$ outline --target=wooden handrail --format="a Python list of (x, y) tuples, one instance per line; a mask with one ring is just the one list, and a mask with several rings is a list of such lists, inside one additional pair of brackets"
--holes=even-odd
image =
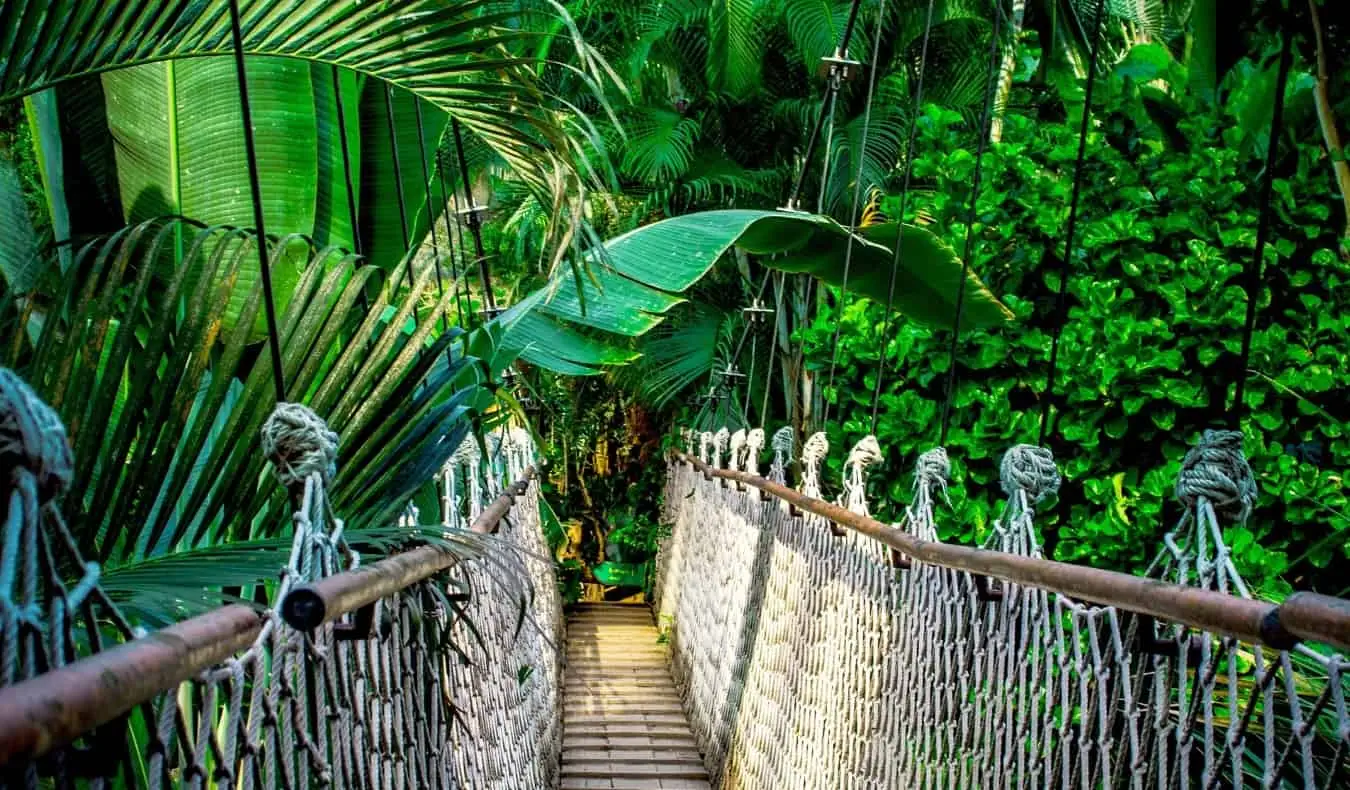
[[(123, 715), (162, 692), (172, 689), (247, 648), (260, 635), (265, 615), (243, 604), (227, 605), (0, 690), (0, 766), (38, 759), (49, 751)], [(287, 600), (299, 590), (316, 591), (324, 606), (321, 622), (328, 622), (416, 583), (455, 563), (455, 555), (441, 547), (425, 546), (397, 554), (363, 568), (291, 590)], [(470, 525), (473, 532), (491, 534), (536, 473), (530, 466), (521, 480), (508, 488)]]
[(1350, 650), (1350, 601), (1309, 592), (1294, 593), (1280, 605), (1113, 571), (984, 549), (922, 540), (898, 529), (756, 475), (736, 470), (715, 468), (683, 452), (675, 451), (674, 456), (708, 477), (734, 481), (759, 489), (804, 511), (878, 541), (908, 557), (929, 564), (967, 572), (1167, 620), (1203, 630), (1286, 650), (1301, 640), (1324, 643), (1342, 650)]

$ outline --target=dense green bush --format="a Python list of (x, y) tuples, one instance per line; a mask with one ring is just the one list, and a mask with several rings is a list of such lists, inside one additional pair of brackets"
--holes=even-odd
[[(1160, 547), (1160, 538), (1181, 513), (1171, 493), (1182, 455), (1204, 428), (1225, 426), (1247, 303), (1241, 284), (1256, 241), (1263, 134), (1236, 94), (1227, 109), (1173, 106), (1141, 83), (1161, 76), (1142, 51), (1101, 85), (1088, 157), (1054, 401), (1058, 415), (1050, 442), (1066, 479), (1058, 502), (1045, 504), (1038, 523), (1055, 558), (1140, 572)], [(1227, 536), (1239, 567), (1259, 594), (1278, 596), (1292, 586), (1345, 595), (1347, 582), (1328, 569), (1350, 558), (1350, 526), (1343, 475), (1350, 461), (1344, 394), (1350, 391), (1350, 268), (1337, 249), (1340, 220), (1327, 164), (1314, 136), (1290, 133), (1277, 166), (1272, 224), (1247, 387), (1246, 450), (1261, 489), (1260, 503), (1246, 530), (1231, 530)], [(972, 265), (1018, 316), (1006, 329), (963, 333), (958, 348), (958, 376), (948, 448), (954, 462), (953, 515), (941, 519), (945, 540), (976, 541), (999, 510), (998, 461), (1010, 444), (1037, 441), (1077, 136), (1077, 122), (1045, 123), (1010, 115), (1003, 141), (985, 155)], [(871, 476), (889, 497), (889, 517), (909, 498), (909, 465), (937, 441), (951, 335), (902, 322), (887, 349), (878, 438), (888, 453), (887, 468)], [(837, 481), (844, 447), (868, 431), (883, 319), (882, 306), (859, 300), (824, 310), (803, 336), (812, 368), (829, 368), (836, 322), (843, 322), (834, 392), (829, 479)], [(931, 109), (921, 118), (910, 210), (961, 249), (975, 163), (968, 122), (952, 113)], [(1309, 98), (1295, 80), (1290, 107)]]

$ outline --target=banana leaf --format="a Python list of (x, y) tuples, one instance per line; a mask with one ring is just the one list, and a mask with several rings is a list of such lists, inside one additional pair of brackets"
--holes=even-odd
[[(793, 212), (750, 210), (723, 210), (694, 213), (654, 223), (607, 241), (587, 267), (593, 278), (564, 278), (524, 299), (508, 312), (506, 344), (530, 363), (571, 375), (632, 359), (615, 340), (602, 345), (595, 336), (578, 332), (577, 325), (625, 337), (639, 337), (661, 322), (665, 314), (683, 299), (679, 295), (705, 275), (734, 246), (761, 257), (762, 264), (780, 271), (806, 274), (894, 308), (906, 317), (941, 329), (953, 326), (963, 266), (952, 247), (922, 227), (904, 225), (898, 266), (892, 249), (897, 231), (895, 223), (872, 226), (855, 235), (829, 217)], [(1010, 320), (1013, 315), (970, 270), (961, 296), (963, 328), (986, 327)]]

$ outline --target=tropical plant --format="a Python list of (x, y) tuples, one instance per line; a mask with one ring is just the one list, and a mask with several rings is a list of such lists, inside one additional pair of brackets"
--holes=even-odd
[[(1277, 160), (1271, 238), (1249, 371), (1236, 371), (1246, 300), (1239, 277), (1250, 259), (1261, 209), (1253, 184), (1262, 168), (1270, 116), (1256, 123), (1268, 93), (1251, 87), (1272, 53), (1234, 65), (1217, 106), (1191, 94), (1185, 69), (1151, 44), (1139, 46), (1099, 79), (1096, 122), (1089, 135), (1078, 249), (1073, 254), (1056, 392), (1044, 392), (1047, 345), (1055, 329), (1054, 304), (1078, 129), (1009, 114), (1003, 142), (985, 155), (971, 264), (1003, 292), (1018, 321), (1006, 329), (963, 331), (957, 350), (958, 379), (947, 446), (956, 466), (950, 491), (953, 515), (941, 521), (944, 539), (972, 541), (983, 535), (998, 509), (998, 455), (1011, 444), (1037, 437), (1042, 398), (1053, 397), (1051, 444), (1066, 478), (1059, 501), (1037, 517), (1056, 558), (1140, 572), (1178, 511), (1168, 505), (1181, 457), (1199, 429), (1227, 423), (1234, 376), (1247, 376), (1246, 448), (1263, 494), (1254, 518), (1225, 535), (1236, 564), (1259, 593), (1278, 598), (1291, 584), (1343, 595), (1344, 581), (1326, 570), (1346, 557), (1347, 499), (1340, 471), (1350, 457), (1342, 412), (1330, 394), (1350, 385), (1343, 376), (1346, 265), (1339, 255), (1340, 235), (1324, 196), (1334, 189), (1322, 155), (1309, 78), (1295, 69), (1287, 86), (1287, 143)], [(871, 386), (885, 361), (877, 436), (888, 452), (887, 467), (872, 477), (886, 482), (879, 509), (885, 517), (909, 497), (903, 466), (937, 441), (951, 338), (906, 321), (884, 348), (877, 331), (884, 319), (875, 304), (856, 301), (824, 312), (801, 337), (813, 369), (838, 364), (837, 386), (828, 393), (841, 420), (829, 426), (832, 446), (845, 446), (870, 429)], [(927, 218), (928, 228), (943, 238), (965, 237), (974, 162), (965, 119), (932, 107), (924, 124), (914, 178), (927, 188), (911, 197), (910, 210)], [(1160, 115), (1147, 98), (1162, 84), (1184, 112)], [(838, 480), (837, 466), (821, 479)]]

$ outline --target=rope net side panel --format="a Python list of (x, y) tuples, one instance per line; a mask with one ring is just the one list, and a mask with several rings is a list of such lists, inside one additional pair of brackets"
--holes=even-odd
[[(1350, 685), (1345, 658), (1306, 646), (1279, 651), (1012, 584), (978, 584), (970, 575), (917, 561), (894, 563), (887, 546), (850, 531), (836, 533), (819, 516), (789, 512), (787, 505), (677, 462), (670, 467), (664, 501), (671, 532), (658, 557), (656, 594), (660, 613), (671, 625), (672, 664), (710, 774), (722, 788), (1336, 788), (1350, 785)], [(1153, 576), (1247, 596), (1222, 541), (1221, 519), (1242, 520), (1255, 489), (1232, 436), (1216, 431), (1189, 455), (1177, 490), (1189, 513), (1167, 538)], [(986, 547), (1039, 557), (1033, 507), (1059, 484), (1049, 452), (1020, 445), (1005, 458), (1004, 478), (1009, 502)], [(919, 459), (914, 500), (898, 529), (935, 541), (934, 505), (945, 497), (947, 456), (937, 449)], [(849, 456), (840, 505), (866, 515), (864, 468), (880, 454), (862, 446)], [(819, 495), (816, 466), (824, 455), (823, 436), (803, 447), (802, 493)], [(776, 439), (771, 479), (782, 480), (792, 447)], [(722, 439), (706, 435), (700, 444), (704, 460), (721, 459)], [(746, 468), (735, 452), (719, 467)]]
[[(42, 758), (0, 770), (0, 787), (461, 788), (535, 788), (552, 786), (560, 754), (560, 710), (556, 687), (561, 606), (549, 562), (523, 562), (523, 557), (548, 557), (539, 517), (537, 484), (532, 482), (481, 557), (464, 561), (445, 573), (376, 603), (370, 636), (343, 640), (338, 625), (328, 623), (309, 635), (290, 628), (274, 609), (262, 614), (259, 634), (241, 653)], [(70, 483), (69, 450), (59, 418), (14, 374), (0, 369), (0, 452), (13, 467), (0, 568), (0, 688), (42, 674), (116, 642), (157, 639), (134, 628), (98, 586), (98, 564), (83, 562), (56, 504), (55, 494)], [(263, 444), (282, 482), (298, 495), (293, 546), (272, 600), (279, 603), (293, 586), (356, 567), (361, 559), (343, 537), (343, 523), (329, 508), (326, 489), (334, 473), (337, 437), (310, 409), (281, 403), (264, 428)], [(499, 439), (496, 462), (458, 454), (446, 474), (463, 481), (447, 495), (446, 527), (462, 527), (529, 464), (534, 452), (526, 435), (511, 433)], [(513, 555), (534, 590), (502, 589), (503, 569), (486, 558)], [(84, 568), (84, 576), (72, 587), (61, 581), (71, 568)]]

